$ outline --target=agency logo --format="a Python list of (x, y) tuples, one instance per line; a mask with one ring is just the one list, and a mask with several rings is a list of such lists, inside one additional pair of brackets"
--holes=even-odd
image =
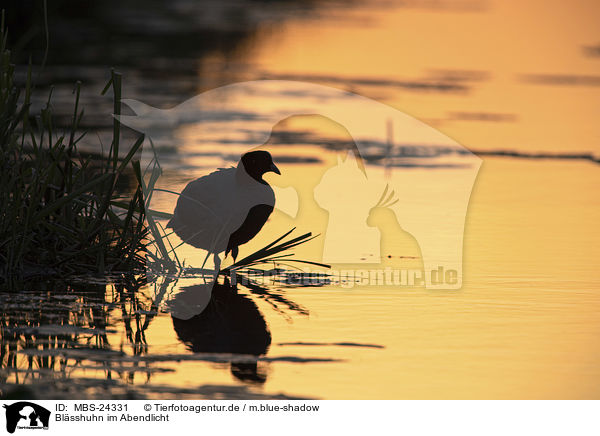
[[(354, 93), (311, 83), (290, 81), (260, 80), (237, 83), (204, 92), (170, 109), (157, 109), (136, 100), (122, 100), (136, 115), (117, 115), (117, 119), (125, 125), (147, 135), (151, 146), (144, 146), (142, 165), (147, 169), (148, 189), (145, 195), (147, 210), (160, 210), (160, 206), (150, 206), (150, 199), (157, 204), (173, 200), (172, 178), (161, 177), (163, 166), (155, 162), (175, 162), (174, 167), (185, 166), (185, 161), (172, 152), (173, 143), (206, 168), (206, 174), (214, 170), (214, 154), (231, 155), (232, 166), (239, 166), (239, 157), (261, 145), (270, 149), (275, 163), (302, 162), (305, 150), (298, 146), (296, 153), (292, 148), (296, 143), (322, 147), (323, 151), (314, 157), (320, 164), (298, 176), (288, 176), (284, 167), (271, 184), (276, 200), (265, 201), (259, 194), (238, 196), (244, 200), (267, 205), (284, 213), (291, 227), (304, 228), (321, 235), (322, 247), (310, 260), (327, 264), (347, 279), (339, 282), (401, 286), (423, 285), (428, 289), (461, 289), (463, 280), (463, 237), (470, 197), (482, 160), (457, 142), (431, 126), (393, 107)], [(176, 233), (186, 242), (215, 256), (215, 270), (220, 264), (219, 254), (226, 255), (226, 247), (202, 242), (211, 235), (225, 233), (228, 228), (241, 228), (240, 224), (227, 221), (232, 213), (222, 213), (214, 204), (225, 208), (240, 202), (233, 201), (239, 180), (222, 172), (221, 176), (190, 184), (180, 198), (189, 199), (185, 232), (179, 227)], [(344, 129), (345, 139), (332, 140), (315, 132), (276, 127), (291, 117), (318, 115)], [(222, 231), (207, 231), (209, 221)], [(271, 146), (271, 142), (284, 148), (289, 155)], [(256, 170), (268, 171), (268, 166)], [(240, 213), (241, 221), (247, 216)]]
[(22, 401), (8, 405), (4, 405), (6, 417), (6, 430), (10, 433), (14, 433), (16, 429), (25, 429), (29, 430), (40, 429), (48, 429), (51, 412), (43, 407), (31, 402)]

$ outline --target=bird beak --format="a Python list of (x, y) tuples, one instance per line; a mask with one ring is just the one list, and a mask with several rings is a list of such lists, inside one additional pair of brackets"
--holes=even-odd
[(277, 166), (273, 163), (272, 163), (270, 167), (270, 171), (271, 171), (279, 175), (281, 175), (281, 173)]

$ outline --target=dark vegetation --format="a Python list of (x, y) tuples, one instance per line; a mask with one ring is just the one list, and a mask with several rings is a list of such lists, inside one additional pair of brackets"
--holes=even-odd
[[(37, 113), (31, 113), (32, 96), (36, 91), (30, 62), (25, 83), (17, 84), (15, 80), (15, 66), (11, 61), (3, 15), (0, 51), (0, 281), (8, 282), (32, 276), (62, 275), (88, 273), (140, 273), (145, 267), (144, 252), (148, 230), (144, 223), (144, 207), (140, 164), (133, 160), (143, 141), (142, 136), (123, 153), (120, 141), (120, 125), (114, 120), (112, 141), (107, 152), (94, 156), (79, 153), (77, 146), (84, 134), (78, 129), (84, 112), (79, 106), (80, 83), (74, 84), (71, 127), (63, 131), (54, 128), (51, 88), (44, 107)], [(104, 92), (112, 90), (114, 101), (114, 113), (120, 114), (121, 75), (113, 71)], [(119, 181), (127, 177), (135, 178), (135, 186), (128, 195), (118, 192)]]

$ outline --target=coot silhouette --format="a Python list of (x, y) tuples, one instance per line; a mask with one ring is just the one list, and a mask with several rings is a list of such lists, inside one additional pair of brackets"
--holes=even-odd
[(221, 168), (214, 172), (190, 182), (184, 189), (179, 198), (172, 218), (167, 225), (185, 242), (195, 247), (206, 250), (214, 255), (215, 274), (219, 273), (220, 263), (219, 253), (225, 251), (226, 256), (230, 251), (234, 261), (238, 254), (238, 247), (248, 242), (260, 231), (272, 212), (275, 204), (275, 196), (272, 188), (263, 178), (264, 173), (271, 172), (281, 174), (268, 151), (252, 151), (243, 155), (237, 167)]

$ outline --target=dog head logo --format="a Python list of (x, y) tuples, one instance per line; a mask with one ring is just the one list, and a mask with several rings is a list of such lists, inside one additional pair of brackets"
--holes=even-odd
[(49, 424), (49, 420), (51, 412), (43, 407), (31, 402), (22, 401), (9, 405), (4, 405), (6, 417), (6, 428), (9, 433), (14, 433), (17, 428), (33, 429), (40, 428), (48, 429)]

